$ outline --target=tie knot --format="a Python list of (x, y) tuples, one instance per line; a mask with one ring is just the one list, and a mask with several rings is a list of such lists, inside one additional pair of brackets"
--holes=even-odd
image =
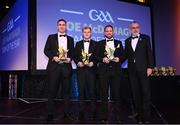
[(139, 37), (137, 36), (132, 36), (131, 39), (135, 39)]
[(108, 39), (105, 41), (110, 42), (108, 41), (113, 41), (113, 39)]
[(59, 35), (59, 37), (66, 37), (66, 35)]

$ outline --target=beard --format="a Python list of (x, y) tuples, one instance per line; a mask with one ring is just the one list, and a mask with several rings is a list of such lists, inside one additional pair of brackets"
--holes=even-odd
[(111, 36), (104, 36), (109, 39), (110, 39), (114, 36), (113, 35)]

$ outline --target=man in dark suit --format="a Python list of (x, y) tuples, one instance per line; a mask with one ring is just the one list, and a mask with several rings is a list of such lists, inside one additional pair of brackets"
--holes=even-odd
[(85, 97), (85, 93), (89, 93), (90, 100), (91, 100), (92, 117), (94, 120), (95, 116), (95, 83), (96, 65), (96, 53), (95, 55), (96, 49), (96, 43), (95, 41), (91, 39), (91, 28), (87, 26), (82, 29), (83, 35), (83, 40), (80, 41), (76, 43), (75, 52), (76, 52), (75, 61), (77, 65), (77, 69), (78, 87), (79, 91), (80, 107), (80, 111), (78, 119), (81, 120), (83, 120), (85, 112), (85, 107), (84, 100), (86, 99)]
[(58, 92), (59, 87), (61, 84), (62, 90), (61, 88), (62, 91), (65, 104), (64, 116), (67, 115), (66, 109), (67, 111), (67, 106), (69, 98), (69, 83), (71, 79), (71, 70), (72, 72), (71, 59), (73, 58), (74, 46), (74, 42), (73, 38), (69, 36), (65, 33), (67, 25), (67, 23), (64, 19), (60, 19), (57, 21), (58, 33), (50, 35), (49, 35), (45, 45), (44, 52), (45, 54), (49, 59), (47, 67), (48, 79), (48, 100), (47, 104), (48, 114), (48, 120), (52, 120), (53, 118), (53, 113), (54, 99), (56, 96)]
[(138, 122), (142, 122), (144, 121), (148, 122), (150, 115), (150, 89), (149, 76), (151, 75), (153, 66), (153, 56), (150, 43), (150, 37), (146, 35), (140, 34), (140, 26), (138, 22), (135, 21), (131, 23), (130, 27), (131, 37), (127, 38), (125, 41), (125, 56), (128, 60), (128, 65), (129, 77), (131, 84), (132, 91), (135, 107)]
[[(102, 103), (101, 110), (102, 118), (102, 122), (106, 122), (108, 117), (108, 101), (109, 85), (111, 89), (110, 89), (112, 94), (111, 97), (115, 102), (118, 102), (119, 100), (120, 79), (121, 75), (121, 71), (120, 60), (123, 53), (123, 49), (121, 41), (115, 40), (113, 37), (113, 28), (111, 25), (107, 25), (104, 27), (104, 31), (105, 39), (101, 41), (99, 41), (97, 57), (98, 61), (98, 70), (100, 85), (100, 92)], [(115, 52), (112, 52), (113, 51)]]

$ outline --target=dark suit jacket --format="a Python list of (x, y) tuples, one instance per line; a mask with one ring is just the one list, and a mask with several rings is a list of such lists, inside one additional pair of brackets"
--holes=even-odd
[[(120, 62), (118, 63), (112, 62), (112, 61), (108, 64), (103, 63), (103, 58), (106, 57), (107, 57), (105, 53), (106, 53), (105, 48), (106, 44), (106, 40), (105, 39), (100, 41), (99, 40), (98, 46), (97, 59), (99, 63), (98, 64), (99, 72), (101, 73), (105, 73), (105, 69), (108, 67), (112, 67), (114, 69), (118, 72), (120, 72), (121, 67), (120, 66), (121, 63)], [(114, 44), (116, 48), (119, 44), (120, 47), (115, 49), (114, 55), (115, 57), (119, 57), (120, 61), (121, 59), (121, 58), (123, 55), (123, 47), (121, 41), (115, 40), (114, 39)]]
[[(125, 51), (124, 55), (125, 55), (124, 57), (128, 59), (128, 69), (130, 72), (133, 68), (134, 64), (134, 58), (135, 60), (136, 67), (138, 71), (146, 71), (148, 67), (149, 68), (153, 68), (154, 65), (153, 60), (153, 56), (150, 43), (150, 37), (146, 35), (142, 34), (140, 34), (140, 37), (136, 46), (136, 48), (134, 52), (131, 45), (131, 37), (127, 38), (125, 41)], [(124, 58), (123, 59), (124, 61)]]
[[(84, 44), (82, 39), (81, 41), (80, 41), (76, 43), (75, 52), (75, 60), (74, 60), (76, 64), (80, 61), (82, 62), (82, 56), (81, 53), (83, 48), (84, 50)], [(92, 53), (91, 57), (90, 55), (89, 61), (94, 63), (94, 68), (96, 64), (96, 52), (97, 48), (96, 50), (97, 42), (93, 41), (95, 40), (90, 40), (89, 49), (89, 53)]]
[[(44, 51), (45, 54), (49, 59), (47, 67), (48, 68), (46, 69), (51, 71), (55, 69), (59, 64), (53, 61), (52, 60), (54, 56), (58, 56), (58, 34), (56, 33), (57, 34), (52, 34), (48, 36), (45, 46)], [(67, 56), (69, 58), (73, 59), (74, 45), (74, 41), (72, 37), (68, 36), (67, 37), (67, 49), (69, 50)], [(70, 64), (64, 64), (66, 65), (70, 68), (72, 68), (71, 66), (71, 62)]]

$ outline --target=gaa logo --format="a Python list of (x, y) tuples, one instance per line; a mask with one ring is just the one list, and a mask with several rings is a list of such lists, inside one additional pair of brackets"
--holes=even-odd
[(94, 21), (98, 21), (99, 19), (100, 22), (104, 22), (104, 21), (108, 23), (112, 22), (113, 23), (114, 23), (113, 19), (108, 11), (104, 12), (100, 10), (98, 11), (94, 9), (93, 9), (89, 11), (89, 18)]

